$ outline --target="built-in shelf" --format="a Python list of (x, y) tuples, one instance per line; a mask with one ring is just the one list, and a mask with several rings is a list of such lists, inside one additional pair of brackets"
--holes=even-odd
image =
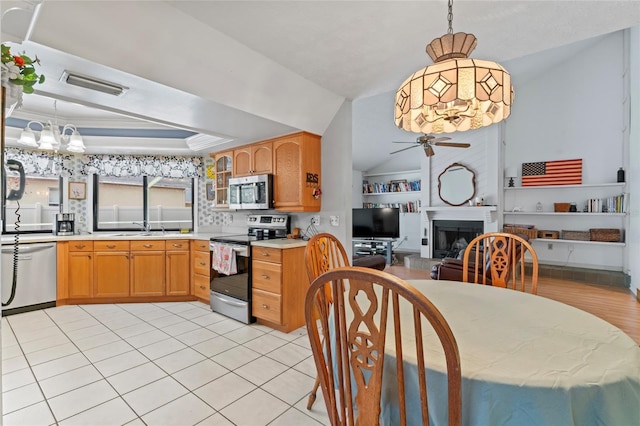
[(600, 187), (623, 187), (627, 184), (623, 182), (621, 183), (613, 183), (591, 184), (569, 185), (557, 185), (535, 186), (529, 186), (509, 187), (503, 188), (508, 191), (513, 190), (525, 190), (548, 189), (560, 189), (577, 188)]
[(604, 216), (615, 217), (623, 217), (627, 215), (627, 213), (617, 213), (593, 212), (589, 213), (585, 212), (548, 212), (516, 211), (517, 212), (509, 211), (504, 211), (503, 214), (506, 215), (521, 215), (532, 216), (536, 215), (559, 216), (588, 217)]
[(627, 244), (623, 242), (613, 242), (591, 241), (578, 240), (562, 239), (554, 239), (540, 238), (530, 239), (529, 242), (537, 243), (555, 243), (576, 244), (597, 245), (616, 246), (623, 247)]
[(382, 192), (364, 193), (361, 195), (366, 196), (370, 196), (389, 195), (396, 195), (419, 194), (422, 192), (420, 191), (392, 191), (390, 192)]
[(481, 211), (488, 212), (497, 211), (497, 206), (461, 206), (457, 207), (453, 206), (426, 206), (421, 209), (426, 212), (460, 212), (461, 210), (476, 211)]
[(371, 173), (367, 173), (362, 175), (363, 179), (365, 177), (382, 176), (386, 176), (402, 174), (412, 174), (421, 173), (421, 169), (415, 169), (417, 170), (396, 171), (389, 172)]

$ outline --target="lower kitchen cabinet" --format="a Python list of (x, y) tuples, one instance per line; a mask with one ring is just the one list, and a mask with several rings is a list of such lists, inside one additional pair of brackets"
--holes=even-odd
[(93, 241), (77, 241), (68, 245), (68, 294), (70, 298), (93, 297)]
[(304, 325), (304, 300), (309, 284), (304, 261), (304, 255), (305, 247), (298, 247), (281, 249), (252, 245), (252, 314), (262, 323), (283, 332), (287, 333)]
[(130, 294), (130, 250), (129, 241), (94, 241), (94, 290), (93, 297), (99, 298), (106, 297), (128, 297)]
[(189, 240), (166, 240), (166, 260), (165, 269), (166, 273), (165, 284), (165, 295), (186, 295), (190, 294), (190, 263)]
[(131, 296), (162, 296), (165, 292), (165, 241), (131, 241)]
[(191, 270), (193, 295), (197, 297), (201, 302), (209, 303), (210, 291), (210, 255), (209, 240), (193, 240), (191, 243)]

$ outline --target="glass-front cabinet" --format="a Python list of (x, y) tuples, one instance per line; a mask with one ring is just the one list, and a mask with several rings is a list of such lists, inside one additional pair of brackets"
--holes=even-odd
[(229, 180), (232, 176), (233, 164), (232, 159), (234, 154), (230, 151), (228, 152), (222, 152), (215, 155), (215, 165), (216, 175), (215, 179), (216, 183), (215, 195), (215, 203), (217, 207), (228, 207), (229, 203), (228, 195), (229, 185)]

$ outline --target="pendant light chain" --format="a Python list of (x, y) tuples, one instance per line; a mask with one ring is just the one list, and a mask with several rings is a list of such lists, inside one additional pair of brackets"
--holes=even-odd
[(448, 13), (447, 17), (448, 21), (448, 34), (453, 34), (452, 24), (453, 18), (452, 8), (453, 4), (453, 0), (449, 0), (448, 3)]

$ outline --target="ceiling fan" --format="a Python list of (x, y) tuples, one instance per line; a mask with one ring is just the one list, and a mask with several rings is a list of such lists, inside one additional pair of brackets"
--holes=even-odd
[(468, 143), (444, 142), (452, 139), (448, 137), (436, 137), (432, 135), (425, 134), (418, 137), (415, 142), (405, 142), (395, 141), (392, 143), (409, 143), (415, 145), (389, 153), (393, 154), (413, 148), (420, 146), (424, 147), (425, 154), (429, 157), (433, 156), (435, 153), (432, 146), (442, 146), (462, 148), (467, 148), (471, 145)]

